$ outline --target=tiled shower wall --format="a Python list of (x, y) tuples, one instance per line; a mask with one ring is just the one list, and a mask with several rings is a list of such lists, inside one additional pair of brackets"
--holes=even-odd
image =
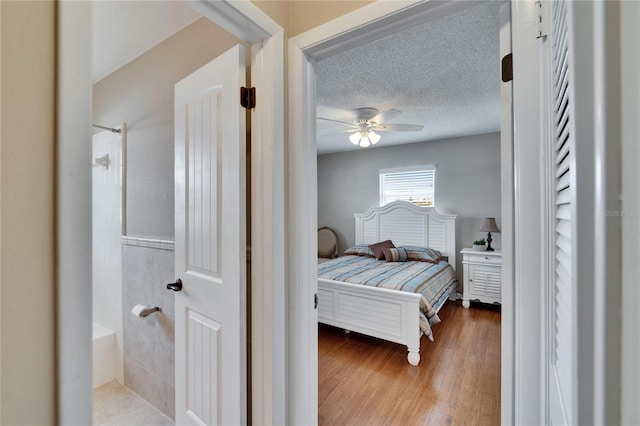
[[(169, 417), (175, 420), (174, 338), (174, 292), (166, 289), (166, 284), (175, 281), (174, 270), (174, 253), (171, 242), (156, 240), (148, 240), (124, 237), (122, 246), (123, 262), (123, 310), (124, 346), (124, 375), (125, 385)], [(160, 307), (161, 311), (142, 318), (134, 316), (131, 311), (136, 304), (150, 304)]]

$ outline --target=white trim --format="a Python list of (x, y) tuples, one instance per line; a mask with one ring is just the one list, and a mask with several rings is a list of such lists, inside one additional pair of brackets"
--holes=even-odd
[(121, 169), (122, 167), (121, 176), (121, 217), (122, 227), (121, 232), (122, 236), (127, 236), (127, 183), (127, 167), (128, 163), (127, 156), (128, 151), (127, 140), (127, 123), (122, 123), (120, 127), (121, 133)]
[[(501, 423), (505, 425), (513, 424), (514, 414), (513, 406), (514, 400), (514, 352), (513, 348), (515, 315), (514, 314), (514, 242), (513, 236), (514, 218), (514, 203), (513, 136), (513, 82), (501, 82), (501, 204), (502, 271), (501, 284)], [(500, 58), (512, 52), (512, 44), (511, 7), (510, 3), (504, 3), (500, 8)]]
[(640, 238), (640, 171), (637, 166), (640, 162), (640, 121), (636, 119), (640, 114), (640, 54), (640, 28), (637, 24), (640, 20), (640, 2), (621, 2), (621, 49), (622, 55), (621, 84), (624, 89), (622, 93), (622, 203), (621, 207), (623, 236), (622, 276), (621, 318), (622, 322), (621, 375), (621, 425), (631, 425), (640, 418), (640, 367), (640, 356), (640, 317), (640, 287), (637, 280), (640, 275), (640, 246), (638, 242)]
[[(592, 201), (592, 209), (594, 216), (593, 235), (588, 235), (587, 227), (578, 229), (578, 245), (593, 247), (593, 294), (594, 308), (592, 317), (593, 327), (581, 320), (589, 315), (587, 305), (577, 304), (583, 310), (578, 319), (579, 337), (590, 329), (594, 329), (593, 360), (593, 400), (580, 401), (581, 406), (593, 412), (593, 424), (620, 424), (620, 320), (621, 274), (620, 262), (621, 252), (621, 218), (617, 216), (606, 216), (605, 211), (612, 209), (620, 209), (620, 83), (620, 41), (619, 36), (620, 18), (618, 2), (593, 2), (593, 23), (590, 30), (582, 27), (576, 29), (582, 41), (592, 37), (593, 55), (588, 57), (594, 72), (592, 85), (593, 100), (591, 116), (593, 120), (593, 162), (594, 184), (591, 190), (583, 189), (585, 198)], [(600, 244), (586, 244), (592, 238)], [(587, 416), (587, 421), (579, 420), (583, 424), (591, 422)], [(585, 348), (579, 348), (579, 358)], [(580, 369), (579, 378), (585, 376)], [(584, 388), (582, 382), (578, 388)]]
[(512, 1), (512, 30), (513, 62), (513, 104), (514, 108), (513, 125), (514, 215), (513, 231), (514, 251), (514, 290), (514, 335), (514, 378), (514, 413), (513, 424), (541, 424), (540, 377), (542, 369), (540, 360), (542, 292), (540, 284), (542, 279), (540, 268), (542, 252), (541, 242), (543, 213), (540, 204), (541, 185), (540, 171), (542, 167), (540, 141), (542, 137), (539, 116), (541, 111), (539, 70), (540, 66), (540, 41), (536, 40), (531, 23), (537, 18), (535, 1)]
[(57, 222), (56, 296), (57, 414), (56, 424), (91, 424), (93, 415), (92, 384), (92, 240), (92, 170), (90, 164), (92, 146), (91, 141), (92, 112), (91, 89), (91, 42), (92, 2), (57, 2), (57, 80), (56, 84), (57, 96), (56, 214)]
[(286, 419), (285, 401), (286, 375), (286, 302), (285, 263), (283, 254), (285, 250), (285, 205), (284, 104), (284, 60), (278, 60), (284, 57), (284, 34), (281, 30), (259, 48), (256, 44), (252, 48), (252, 85), (257, 89), (257, 107), (251, 114), (252, 139), (251, 144), (251, 266), (251, 293), (252, 383), (252, 411), (254, 424), (284, 424)]
[(357, 9), (320, 26), (299, 35), (290, 40), (302, 49), (306, 55), (317, 61), (394, 33), (400, 30), (462, 10), (476, 5), (478, 3), (454, 1), (439, 2), (420, 0), (406, 0), (386, 1), (382, 0)]
[[(90, 71), (91, 29), (90, 2), (61, 2), (58, 6), (58, 133), (58, 305), (57, 341), (58, 353), (58, 422), (62, 424), (90, 424), (92, 417), (90, 346), (91, 338), (91, 313), (90, 269), (91, 259), (91, 218), (90, 169), (86, 160), (90, 158), (89, 130), (91, 125), (91, 80)], [(260, 190), (261, 201), (252, 213), (262, 215), (261, 222), (252, 231), (253, 244), (271, 244), (275, 256), (257, 260), (254, 249), (252, 273), (254, 279), (252, 288), (262, 287), (262, 310), (253, 316), (254, 324), (263, 320), (264, 326), (254, 335), (253, 350), (259, 353), (270, 353), (272, 362), (258, 367), (263, 379), (252, 388), (253, 422), (257, 424), (284, 423), (286, 404), (285, 381), (286, 338), (283, 311), (279, 303), (286, 299), (284, 257), (278, 254), (284, 252), (284, 89), (282, 67), (284, 60), (284, 30), (249, 0), (220, 1), (201, 0), (196, 4), (188, 3), (241, 39), (255, 45), (261, 43), (264, 52), (260, 56), (254, 51), (253, 58), (261, 61), (252, 65), (252, 78), (258, 83), (258, 107), (254, 112), (253, 130), (270, 153), (259, 157), (260, 174), (252, 173), (252, 185)]]
[(199, 13), (240, 39), (250, 44), (254, 44), (261, 43), (282, 30), (275, 22), (248, 0), (197, 0), (193, 1), (185, 0), (186, 4)]
[[(313, 424), (317, 422), (317, 315), (312, 302), (317, 285), (316, 273), (317, 233), (317, 191), (315, 129), (315, 79), (313, 67), (314, 61), (328, 57), (362, 44), (391, 34), (401, 29), (458, 11), (477, 4), (473, 2), (393, 1), (378, 1), (297, 36), (289, 40), (289, 164), (289, 266), (288, 270), (290, 282), (288, 308), (290, 318), (289, 345), (290, 380), (288, 401), (291, 407), (288, 424)], [(508, 371), (507, 380), (513, 376)]]
[(121, 244), (125, 245), (150, 248), (174, 251), (174, 241), (168, 240), (146, 238), (126, 236), (121, 236)]
[(314, 308), (314, 296), (317, 290), (317, 160), (315, 141), (315, 79), (312, 66), (294, 40), (290, 38), (288, 51), (289, 71), (289, 111), (288, 188), (289, 192), (288, 207), (288, 292), (287, 311), (289, 315), (288, 327), (288, 372), (287, 395), (288, 409), (287, 424), (316, 424), (318, 420), (317, 385), (317, 314)]
[(437, 171), (437, 165), (415, 165), (417, 166), (395, 167), (396, 168), (379, 169), (378, 174), (397, 173), (405, 172), (424, 171), (432, 171), (430, 170)]

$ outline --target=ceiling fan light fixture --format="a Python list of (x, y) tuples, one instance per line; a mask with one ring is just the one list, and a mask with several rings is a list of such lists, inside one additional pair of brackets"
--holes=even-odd
[(361, 134), (360, 132), (356, 132), (349, 136), (349, 138), (350, 142), (355, 145), (358, 145), (361, 138)]
[(365, 148), (370, 146), (370, 142), (368, 137), (366, 136), (365, 136), (360, 139), (359, 147)]
[(371, 144), (375, 145), (376, 144), (380, 141), (381, 137), (381, 136), (373, 131), (370, 131), (368, 135), (368, 139), (370, 140)]
[(369, 146), (377, 143), (381, 138), (381, 136), (372, 131), (368, 130), (364, 130), (362, 131), (358, 131), (353, 133), (349, 138), (350, 142), (363, 148), (369, 147)]
[(387, 122), (401, 114), (401, 111), (392, 108), (380, 113), (377, 108), (369, 107), (353, 109), (352, 116), (352, 122), (338, 120), (320, 117), (317, 119), (348, 126), (348, 130), (345, 130), (333, 133), (351, 132), (349, 139), (352, 144), (364, 148), (377, 144), (381, 140), (381, 136), (373, 130), (382, 131), (405, 132), (407, 131), (416, 132), (422, 131), (425, 126), (416, 124), (388, 124)]

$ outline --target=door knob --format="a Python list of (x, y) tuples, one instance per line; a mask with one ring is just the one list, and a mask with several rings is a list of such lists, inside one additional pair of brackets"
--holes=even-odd
[(166, 285), (166, 287), (168, 290), (172, 290), (176, 292), (182, 290), (182, 286), (183, 286), (181, 279), (178, 278), (175, 283), (170, 283)]

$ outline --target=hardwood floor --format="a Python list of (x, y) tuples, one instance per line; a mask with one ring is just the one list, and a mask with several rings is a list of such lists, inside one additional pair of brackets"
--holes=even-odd
[(328, 425), (500, 425), (500, 307), (473, 304), (467, 311), (458, 303), (448, 302), (439, 313), (442, 322), (433, 327), (435, 342), (430, 342), (423, 336), (421, 342), (421, 363), (415, 368), (406, 361), (407, 347), (354, 333), (345, 334), (343, 330), (323, 325), (319, 325), (319, 424)]

